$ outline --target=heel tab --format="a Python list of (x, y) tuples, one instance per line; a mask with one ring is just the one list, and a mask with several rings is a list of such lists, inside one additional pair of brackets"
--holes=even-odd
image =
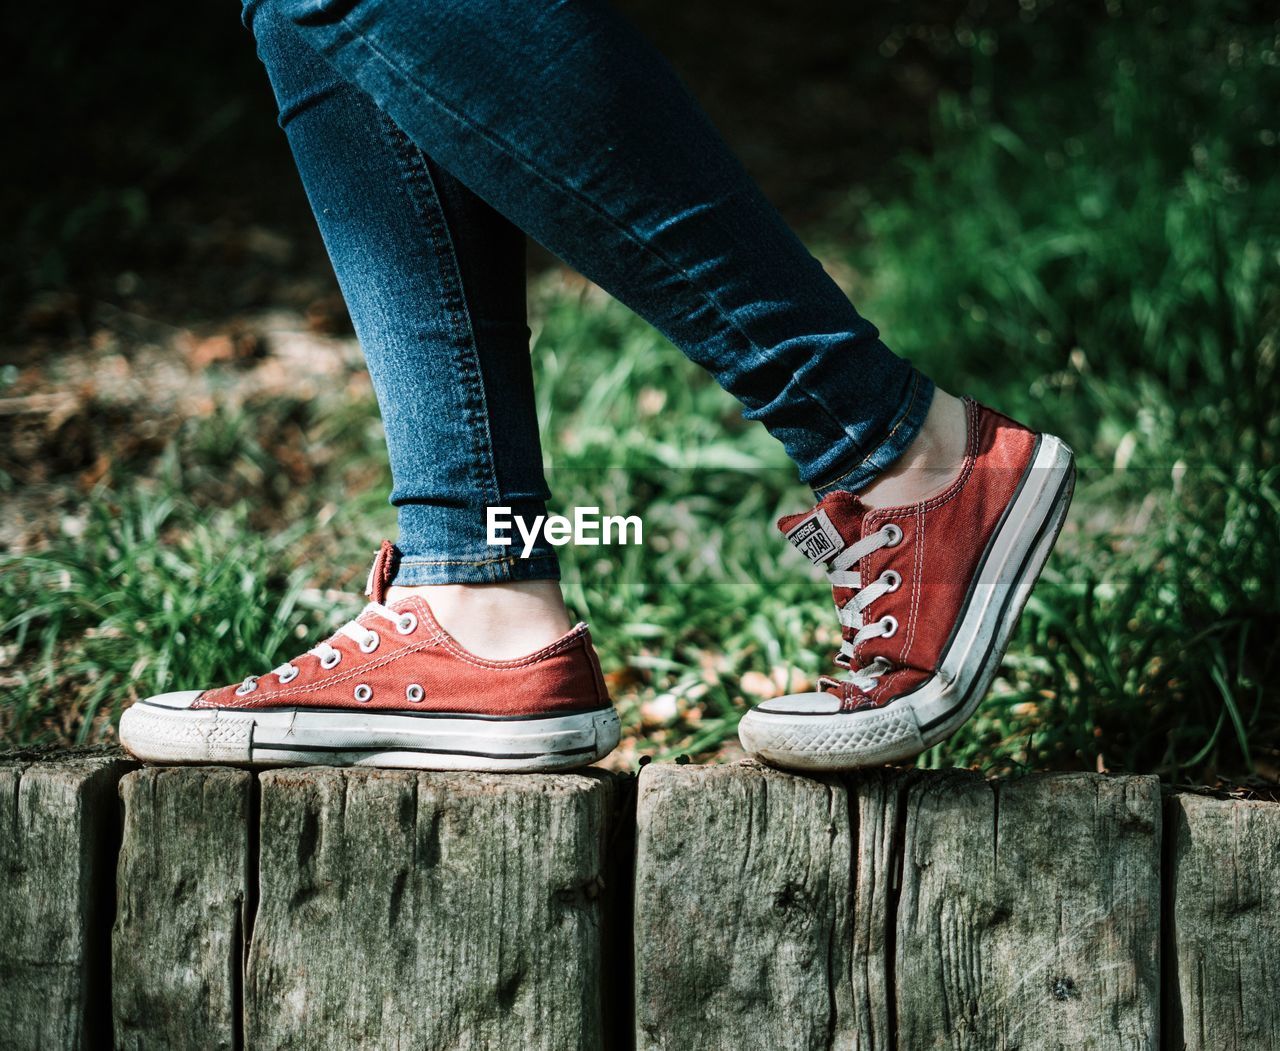
[(371, 601), (384, 606), (386, 597), (399, 565), (401, 554), (398, 548), (388, 540), (384, 539), (370, 568), (364, 593)]

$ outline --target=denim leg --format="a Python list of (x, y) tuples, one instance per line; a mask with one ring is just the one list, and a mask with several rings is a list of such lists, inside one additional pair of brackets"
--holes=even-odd
[(278, 100), (280, 116), (362, 346), (383, 417), (393, 480), (392, 502), (398, 509), (401, 561), (395, 582), (409, 584), (555, 578), (560, 574), (554, 549), (541, 538), (528, 559), (487, 544), (485, 507), (504, 504), (528, 519), (545, 513), (546, 485), (543, 475), (528, 345), (523, 234), (423, 153), (366, 94), (342, 78), (271, 4), (246, 4), (245, 13)]
[(289, 18), (342, 75), (360, 86), (426, 153), (502, 214), (657, 327), (743, 403), (745, 417), (761, 421), (780, 440), (809, 485), (858, 489), (901, 454), (923, 422), (934, 390), (930, 381), (888, 350), (770, 205), (663, 59), (602, 0), (263, 0)]

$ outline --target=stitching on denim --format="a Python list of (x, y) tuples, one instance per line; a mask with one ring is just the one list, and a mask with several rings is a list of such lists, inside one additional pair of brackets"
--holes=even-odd
[(411, 559), (401, 559), (399, 566), (426, 566), (449, 565), (479, 566), (500, 563), (515, 562), (514, 556), (497, 556), (497, 557), (475, 561), (461, 560), (439, 560), (415, 558)]
[(827, 490), (845, 480), (862, 466), (876, 453), (882, 449), (889, 443), (904, 424), (916, 402), (921, 382), (921, 375), (917, 370), (914, 374), (912, 391), (905, 407), (883, 440), (872, 449), (860, 460), (841, 475), (829, 482), (822, 483), (815, 488), (819, 491)]
[[(455, 244), (438, 188), (424, 153), (388, 114), (379, 109), (383, 133), (390, 133), (392, 153), (401, 167), (402, 183), (408, 200), (426, 229), (426, 240), (432, 249), (444, 293), (443, 304), (449, 316), (451, 331), (455, 334), (453, 359), (466, 393), (465, 406), (472, 450), (482, 462), (480, 469), (486, 491), (496, 499), (499, 495), (488, 407), (475, 328)], [(483, 441), (476, 441), (474, 437), (478, 429), (483, 431)]]
[[(543, 182), (594, 213), (642, 250), (657, 260), (712, 307), (721, 321), (754, 351), (764, 354), (767, 349), (758, 344), (728, 312), (713, 293), (704, 287), (685, 269), (679, 266), (624, 223), (571, 186), (557, 180), (543, 170), (530, 158), (484, 126), (462, 113), (454, 103), (431, 91), (409, 72), (403, 69), (387, 55), (369, 38), (353, 26), (347, 17), (343, 17), (340, 24), (350, 33), (352, 39), (362, 44), (380, 61), (397, 76), (418, 90), (429, 102), (478, 135), (490, 142)], [(839, 430), (844, 431), (844, 424), (822, 399), (801, 384), (803, 392), (828, 418)]]

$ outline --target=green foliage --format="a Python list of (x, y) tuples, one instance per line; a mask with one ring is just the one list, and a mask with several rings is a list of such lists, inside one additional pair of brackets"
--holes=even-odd
[[(854, 298), (891, 342), (948, 386), (1066, 437), (1083, 465), (1073, 515), (990, 696), (969, 725), (921, 759), (926, 764), (1150, 770), (1171, 777), (1276, 770), (1280, 616), (1280, 425), (1274, 406), (1280, 314), (1280, 199), (1274, 102), (1280, 95), (1275, 26), (1246, 4), (1194, 0), (1175, 9), (1108, 2), (1106, 18), (1029, 0), (999, 29), (957, 23), (956, 40), (973, 51), (973, 90), (938, 103), (933, 152), (909, 162), (895, 187), (852, 195), (847, 214), (824, 225), (825, 253), (859, 274)], [(644, 547), (561, 548), (567, 600), (592, 625), (615, 696), (643, 751), (708, 753), (731, 736), (747, 704), (826, 673), (839, 638), (824, 585), (777, 538), (771, 522), (809, 500), (771, 438), (741, 421), (736, 404), (648, 327), (596, 293), (550, 282), (535, 295), (535, 365), (553, 512), (583, 505), (645, 517)], [(387, 482), (368, 401), (315, 405), (280, 399), (186, 423), (149, 477), (94, 495), (90, 517), (47, 551), (10, 562), (0, 580), (5, 692), (3, 733), (14, 741), (92, 739), (134, 694), (235, 681), (298, 652), (354, 608), (318, 589), (349, 585), (390, 518), (379, 497)], [(279, 471), (281, 446), (289, 448), (293, 474)]]
[(103, 717), (114, 721), (129, 702), (154, 690), (237, 680), (253, 669), (281, 662), (319, 625), (315, 601), (303, 602), (303, 571), (288, 572), (288, 551), (298, 540), (297, 530), (263, 538), (248, 528), (242, 509), (202, 517), (170, 498), (137, 494), (123, 499), (99, 494), (80, 535), (69, 536), (53, 550), (10, 561), (0, 579), (0, 605), (6, 642), (29, 658), (6, 690), (5, 736), (18, 743), (91, 740)]
[[(973, 96), (941, 103), (936, 153), (913, 164), (901, 198), (863, 212), (870, 249), (853, 264), (872, 275), (861, 300), (901, 347), (941, 381), (1067, 436), (1085, 466), (1077, 499), (1076, 528), (1037, 592), (1009, 667), (1011, 688), (931, 760), (978, 762), (1008, 757), (1037, 766), (1096, 755), (1115, 765), (1170, 772), (1219, 761), (1236, 770), (1251, 763), (1251, 739), (1276, 749), (1276, 719), (1263, 702), (1278, 663), (1280, 488), (1277, 484), (1276, 344), (1280, 309), (1280, 212), (1274, 101), (1280, 94), (1280, 62), (1273, 27), (1232, 21), (1235, 12), (1204, 3), (1170, 11), (1121, 9), (1045, 94), (993, 92), (994, 73), (982, 65)], [(1014, 34), (1040, 43), (1055, 26), (1050, 24)]]

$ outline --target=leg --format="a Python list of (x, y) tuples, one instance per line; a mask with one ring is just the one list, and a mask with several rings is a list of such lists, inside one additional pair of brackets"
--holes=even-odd
[(781, 441), (810, 485), (860, 488), (900, 457), (922, 427), (933, 395), (932, 384), (885, 347), (761, 194), (659, 55), (599, 0), (510, 4), (497, 0), (261, 0), (257, 12), (280, 11), (345, 79), (360, 86), (426, 152), (488, 203), (660, 329), (744, 404), (746, 417), (759, 420)]
[[(522, 241), (517, 231), (438, 168), (357, 90), (343, 81), (299, 39), (294, 28), (264, 9), (253, 23), (280, 104), (281, 116), (364, 348), (385, 419), (404, 553), (385, 542), (369, 574), (369, 605), (353, 620), (306, 652), (232, 687), (172, 692), (141, 700), (123, 713), (119, 728), (122, 744), (140, 758), (161, 762), (371, 765), (434, 769), (557, 770), (583, 765), (607, 755), (619, 740), (619, 725), (585, 624), (570, 628), (557, 590), (555, 561), (548, 547), (527, 560), (494, 558), (486, 542), (483, 507), (508, 502), (525, 514), (540, 510), (544, 497), (524, 319)], [(480, 653), (468, 644), (472, 596), (506, 613)], [(551, 639), (501, 651), (551, 625)]]
[[(431, 609), (458, 639), (487, 658), (524, 654), (562, 635), (570, 626), (557, 583), (555, 550), (543, 541), (530, 559), (497, 554), (485, 534), (485, 506), (506, 504), (527, 517), (545, 513), (546, 484), (543, 477), (526, 328), (523, 234), (427, 157), (366, 95), (343, 80), (301, 40), (295, 27), (269, 7), (257, 11), (251, 25), (280, 106), (280, 116), (367, 359), (383, 417), (394, 486), (390, 500), (398, 507), (400, 560), (395, 585), (432, 585)], [(506, 613), (502, 632), (490, 630), (493, 604)], [(498, 583), (482, 590), (465, 586)]]
[(1072, 453), (1065, 444), (970, 403), (940, 415), (963, 427), (963, 450), (952, 447), (938, 473), (957, 473), (933, 500), (900, 475), (901, 507), (880, 491), (870, 503), (853, 494), (902, 457), (930, 415), (932, 385), (884, 347), (763, 199), (661, 60), (598, 0), (429, 0), (267, 0), (278, 3), (342, 74), (362, 87), (420, 145), (484, 199), (648, 319), (703, 365), (782, 441), (808, 483), (828, 493), (818, 507), (781, 523), (789, 539), (830, 573), (845, 639), (840, 651), (849, 679), (824, 679), (820, 691), (766, 702), (743, 719), (743, 741), (749, 750), (783, 763), (825, 768), (902, 760), (945, 738), (971, 715), (992, 680), (1022, 608), (1066, 515), (1073, 479)]

